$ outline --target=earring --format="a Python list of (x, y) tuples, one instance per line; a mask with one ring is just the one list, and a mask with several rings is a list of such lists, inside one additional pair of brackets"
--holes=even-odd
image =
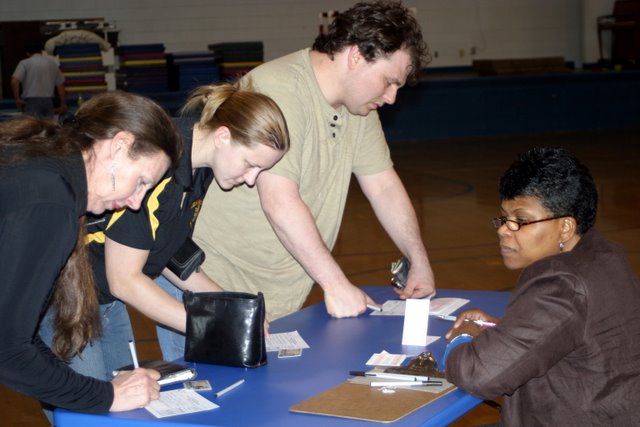
[(112, 163), (111, 168), (111, 177), (112, 191), (115, 191), (115, 165), (116, 164)]
[(559, 245), (559, 249), (561, 253), (562, 251), (563, 253), (565, 245), (564, 242), (561, 241)]

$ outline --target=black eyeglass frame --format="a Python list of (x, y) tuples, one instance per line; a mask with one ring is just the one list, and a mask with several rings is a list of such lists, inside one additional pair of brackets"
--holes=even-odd
[[(572, 215), (561, 215), (538, 220), (530, 221), (525, 221), (521, 222), (514, 220), (507, 219), (507, 217), (505, 216), (493, 218), (491, 221), (494, 227), (497, 229), (506, 224), (508, 229), (515, 232), (520, 230), (524, 226), (547, 221), (563, 218), (569, 217)], [(515, 225), (509, 225), (513, 223)]]

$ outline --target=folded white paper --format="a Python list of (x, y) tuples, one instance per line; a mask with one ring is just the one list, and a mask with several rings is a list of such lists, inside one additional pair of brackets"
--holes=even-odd
[(427, 346), (427, 334), (429, 318), (430, 299), (426, 298), (424, 299), (410, 299), (406, 300), (405, 314), (403, 331), (402, 344), (405, 345)]

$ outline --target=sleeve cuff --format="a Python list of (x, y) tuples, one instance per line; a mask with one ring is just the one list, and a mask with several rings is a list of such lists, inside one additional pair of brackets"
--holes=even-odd
[(446, 363), (450, 352), (456, 347), (461, 344), (469, 342), (473, 340), (472, 336), (468, 334), (461, 334), (456, 337), (447, 344), (442, 361), (442, 369), (446, 371)]

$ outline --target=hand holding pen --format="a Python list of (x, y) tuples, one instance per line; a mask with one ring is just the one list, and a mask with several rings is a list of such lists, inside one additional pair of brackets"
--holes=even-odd
[(455, 319), (449, 319), (442, 317), (445, 320), (454, 320), (454, 324), (450, 331), (445, 336), (449, 341), (457, 336), (465, 333), (474, 336), (474, 337), (481, 333), (485, 328), (496, 326), (498, 319), (480, 310), (474, 309), (464, 311), (458, 315)]
[(160, 386), (158, 382), (160, 375), (157, 371), (150, 369), (139, 368), (138, 360), (134, 342), (130, 340), (129, 347), (134, 369), (120, 371), (111, 381), (113, 388), (114, 396), (110, 411), (126, 411), (144, 407), (151, 401), (159, 398), (160, 394)]

